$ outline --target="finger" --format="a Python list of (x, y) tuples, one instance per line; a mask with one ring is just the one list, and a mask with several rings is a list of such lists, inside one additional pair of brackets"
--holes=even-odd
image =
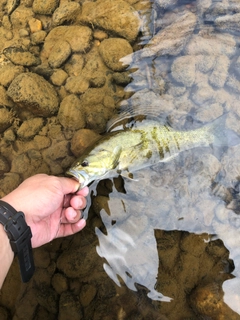
[(64, 210), (63, 209), (63, 214), (61, 219), (61, 223), (64, 224), (75, 223), (80, 220), (82, 215), (80, 210), (75, 210), (74, 208), (70, 207), (69, 207)]
[(70, 202), (72, 195), (70, 194), (66, 194), (68, 195), (64, 195), (63, 204), (63, 208), (66, 208), (70, 206)]
[(84, 187), (84, 188), (76, 192), (78, 193), (75, 194), (80, 195), (81, 195), (85, 197), (87, 196), (89, 192), (89, 188), (88, 187)]
[(62, 186), (62, 190), (64, 194), (74, 193), (78, 191), (79, 187), (79, 182), (76, 180), (72, 178), (63, 177), (59, 177), (60, 181), (61, 179)]
[(86, 200), (83, 196), (77, 195), (76, 196), (72, 196), (72, 198), (70, 200), (70, 205), (75, 209), (82, 209), (86, 207)]
[(57, 235), (56, 238), (63, 237), (67, 236), (72, 235), (78, 232), (84, 228), (86, 224), (86, 220), (82, 219), (77, 222), (73, 224), (60, 224), (59, 230)]

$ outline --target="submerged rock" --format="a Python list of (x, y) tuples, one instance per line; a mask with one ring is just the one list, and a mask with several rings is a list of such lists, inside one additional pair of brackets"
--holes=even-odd
[(72, 23), (76, 20), (77, 16), (81, 13), (81, 7), (79, 3), (75, 2), (63, 2), (54, 12), (52, 18), (54, 26), (62, 25), (62, 24), (71, 22)]
[(32, 8), (33, 12), (37, 14), (48, 15), (52, 14), (56, 8), (59, 2), (59, 0), (50, 0), (46, 1), (38, 0), (34, 0), (32, 6)]
[(114, 1), (116, 0), (99, 0), (95, 2), (84, 2), (82, 9), (82, 16), (80, 17), (80, 21), (91, 23), (100, 28), (114, 33), (126, 39), (131, 42), (135, 40), (138, 34), (140, 26), (140, 19), (137, 13), (132, 6), (131, 6), (126, 2), (122, 0)]
[(42, 56), (48, 58), (55, 44), (58, 40), (63, 41), (67, 41), (70, 45), (72, 51), (75, 52), (83, 52), (87, 51), (90, 47), (92, 38), (92, 31), (89, 27), (73, 25), (74, 26), (60, 26), (55, 28), (51, 30), (45, 39), (44, 47), (43, 49)]
[(120, 60), (122, 58), (127, 55), (132, 53), (133, 51), (131, 46), (125, 39), (113, 38), (109, 38), (111, 39), (106, 39), (102, 41), (99, 48), (100, 52), (101, 55), (105, 63), (108, 67), (114, 71), (121, 71), (127, 68), (127, 65), (123, 64)]
[(42, 77), (36, 74), (28, 72), (18, 75), (12, 82), (7, 91), (8, 96), (15, 102), (20, 109), (25, 108), (35, 115), (46, 117), (55, 114), (58, 108), (58, 104), (59, 104), (57, 95), (52, 85), (48, 82)]
[(40, 58), (33, 55), (33, 54), (26, 50), (20, 47), (9, 47), (5, 49), (4, 49), (3, 53), (10, 61), (16, 65), (25, 66), (35, 66), (40, 64), (41, 62)]

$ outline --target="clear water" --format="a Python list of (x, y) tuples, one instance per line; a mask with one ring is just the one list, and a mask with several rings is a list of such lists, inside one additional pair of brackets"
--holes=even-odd
[[(68, 289), (82, 303), (80, 319), (225, 319), (240, 319), (240, 222), (239, 209), (240, 145), (232, 146), (230, 141), (222, 147), (197, 148), (180, 154), (176, 159), (134, 173), (133, 180), (120, 177), (93, 183), (90, 187), (90, 193), (84, 215), (87, 220), (87, 227), (79, 234), (46, 246), (46, 250), (52, 258), (48, 273), (62, 274), (58, 257), (63, 257), (66, 264), (79, 266), (78, 275), (74, 274), (67, 279)], [(135, 53), (122, 59), (129, 64), (132, 80), (125, 88), (129, 98), (122, 101), (122, 107), (143, 108), (146, 114), (155, 110), (175, 128), (181, 130), (195, 128), (212, 121), (223, 114), (227, 114), (226, 127), (240, 134), (239, 117), (240, 74), (239, 69), (239, 20), (240, 4), (234, 0), (224, 1), (166, 1), (156, 0), (151, 2), (150, 9), (140, 11), (142, 35)], [(11, 312), (22, 316), (21, 301), (27, 301), (29, 295), (35, 295), (35, 287), (31, 284), (21, 290), (21, 298)], [(36, 310), (32, 318), (37, 320), (43, 312), (44, 291), (39, 294)], [(52, 283), (44, 283), (39, 272), (33, 282), (47, 287), (47, 291), (52, 291)], [(61, 174), (58, 163), (50, 173)], [(49, 318), (54, 319), (59, 310), (55, 314), (49, 306)]]
[[(237, 319), (240, 312), (240, 280), (239, 276), (240, 248), (240, 237), (239, 228), (240, 222), (238, 202), (239, 160), (240, 145), (220, 149), (210, 148), (200, 148), (185, 152), (171, 162), (162, 164), (135, 173), (133, 182), (123, 177), (121, 193), (113, 180), (103, 201), (99, 187), (96, 193), (96, 182), (92, 187), (94, 198), (93, 202), (98, 203), (98, 212), (102, 225), (95, 229), (98, 240), (97, 253), (106, 260), (102, 266), (111, 279), (120, 287), (124, 282), (128, 288), (135, 291), (141, 286), (147, 288), (147, 296), (151, 299), (161, 301), (161, 311), (165, 310), (164, 304), (182, 304), (182, 299), (190, 299), (195, 287), (205, 286), (205, 296), (220, 295), (221, 289), (216, 290), (214, 286), (219, 282), (219, 273), (229, 273), (233, 276), (222, 282), (223, 297), (219, 299), (219, 315), (214, 315), (214, 311), (205, 314), (204, 306), (201, 314), (212, 319), (220, 319), (220, 313), (225, 318)], [(237, 71), (238, 47), (238, 27), (228, 22), (222, 27), (217, 27), (217, 7), (221, 2), (213, 3), (210, 9), (201, 14), (200, 9), (205, 6), (196, 1), (175, 8), (175, 12), (160, 10), (156, 0), (150, 15), (150, 24), (144, 27), (146, 38), (161, 32), (162, 23), (169, 24), (168, 19), (174, 19), (189, 9), (197, 15), (197, 22), (190, 40), (186, 42), (178, 55), (167, 49), (168, 54), (160, 54), (157, 48), (154, 55), (145, 48), (124, 59), (132, 67), (138, 68), (132, 75), (133, 81), (125, 89), (133, 93), (132, 97), (123, 102), (122, 106), (145, 107), (146, 114), (153, 108), (157, 108), (160, 115), (166, 117), (174, 127), (185, 129), (199, 126), (199, 122), (209, 122), (227, 112), (227, 127), (239, 133), (238, 90), (234, 89), (232, 81), (239, 83)], [(217, 243), (221, 240), (229, 252), (229, 258), (234, 263), (213, 273), (211, 269), (205, 272), (201, 280), (200, 271), (198, 281), (187, 281), (187, 275), (192, 276), (191, 268), (205, 268), (205, 250), (211, 242)], [(167, 243), (161, 248), (156, 230), (165, 232), (180, 231), (195, 234), (196, 238), (188, 248), (183, 249), (181, 236), (178, 244), (180, 248), (177, 254), (167, 248)], [(233, 8), (229, 2), (226, 17), (230, 19), (239, 5)], [(164, 250), (168, 253), (168, 261), (175, 261), (172, 265), (160, 260)], [(198, 302), (191, 303), (191, 308), (201, 310), (201, 296)], [(160, 37), (161, 41), (169, 41), (171, 46), (173, 39), (169, 40), (167, 31), (164, 39)], [(177, 314), (168, 312), (169, 319), (177, 318)], [(213, 260), (218, 256), (212, 250)], [(186, 294), (184, 298), (180, 293), (184, 289)], [(196, 257), (192, 266), (191, 255)], [(215, 260), (214, 264), (221, 260), (221, 256)], [(214, 308), (209, 301), (210, 309)], [(188, 261), (184, 262), (184, 255)]]

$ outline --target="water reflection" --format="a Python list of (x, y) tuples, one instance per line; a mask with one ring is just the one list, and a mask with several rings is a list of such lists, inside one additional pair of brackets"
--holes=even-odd
[[(100, 256), (105, 259), (104, 270), (115, 283), (120, 286), (122, 281), (132, 290), (137, 290), (139, 284), (146, 287), (148, 297), (154, 300), (169, 301), (176, 298), (176, 293), (163, 286), (163, 290), (159, 291), (155, 289), (161, 286), (161, 282), (165, 282), (167, 278), (162, 278), (162, 263), (159, 259), (159, 242), (156, 238), (156, 231), (163, 230), (167, 231), (176, 230), (186, 231), (197, 234), (206, 234), (200, 239), (204, 243), (221, 239), (226, 247), (230, 252), (230, 257), (234, 262), (235, 267), (233, 274), (236, 278), (225, 281), (223, 286), (224, 294), (224, 300), (235, 312), (240, 313), (239, 306), (240, 289), (239, 284), (239, 265), (240, 251), (239, 247), (240, 239), (238, 228), (240, 221), (240, 217), (232, 210), (226, 207), (226, 198), (222, 198), (219, 192), (213, 192), (214, 187), (230, 183), (225, 176), (229, 162), (224, 165), (213, 155), (210, 147), (182, 153), (180, 157), (174, 161), (143, 170), (134, 174), (134, 180), (124, 178), (122, 191), (119, 193), (119, 180), (113, 180), (107, 196), (99, 196), (96, 192), (93, 202), (98, 209), (104, 228), (96, 227), (95, 231), (99, 241), (97, 251)], [(240, 152), (240, 147), (234, 147), (235, 152)], [(175, 279), (168, 274), (169, 282)], [(95, 183), (92, 189), (97, 188)], [(225, 270), (232, 271), (230, 267)], [(225, 158), (229, 155), (225, 153)], [(191, 248), (195, 251), (199, 249)]]

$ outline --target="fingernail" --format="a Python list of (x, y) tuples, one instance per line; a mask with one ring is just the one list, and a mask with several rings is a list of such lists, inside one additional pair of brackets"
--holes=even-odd
[(77, 217), (77, 213), (75, 211), (72, 215), (72, 219), (75, 219)]

